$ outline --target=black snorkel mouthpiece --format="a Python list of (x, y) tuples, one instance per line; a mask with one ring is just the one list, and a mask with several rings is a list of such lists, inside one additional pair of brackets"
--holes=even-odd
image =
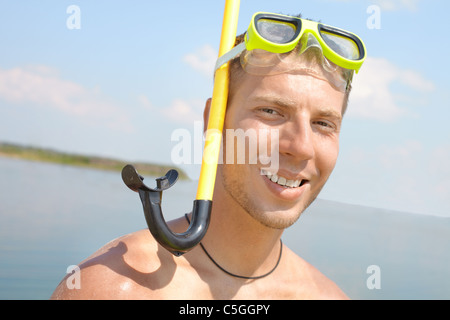
[(164, 218), (161, 207), (162, 197), (162, 192), (175, 184), (178, 179), (178, 172), (172, 169), (167, 172), (165, 176), (156, 179), (157, 188), (150, 188), (143, 183), (144, 177), (138, 174), (137, 170), (131, 165), (126, 165), (122, 171), (122, 178), (125, 184), (133, 191), (138, 192), (142, 203), (145, 217), (149, 230), (158, 243), (177, 257), (182, 255), (198, 245), (206, 233), (209, 225), (212, 205), (212, 200), (194, 200), (191, 223), (186, 231), (182, 233), (175, 233), (170, 230)]

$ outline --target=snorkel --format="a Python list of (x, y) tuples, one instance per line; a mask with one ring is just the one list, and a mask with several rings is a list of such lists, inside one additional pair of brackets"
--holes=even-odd
[[(178, 178), (178, 172), (170, 169), (165, 176), (156, 179), (157, 188), (151, 188), (145, 185), (141, 176), (132, 165), (125, 166), (122, 171), (122, 178), (124, 182), (131, 190), (138, 192), (142, 203), (145, 217), (150, 232), (160, 245), (176, 256), (180, 256), (195, 247), (203, 238), (208, 228), (211, 214), (213, 193), (218, 165), (224, 120), (228, 97), (229, 81), (229, 63), (225, 63), (215, 71), (213, 92), (205, 141), (202, 163), (196, 197), (194, 201), (191, 221), (187, 230), (182, 233), (175, 233), (170, 230), (164, 218), (161, 207), (163, 191), (168, 189), (175, 184)], [(235, 43), (238, 21), (240, 0), (226, 0), (223, 21), (219, 53), (219, 57), (232, 49)]]

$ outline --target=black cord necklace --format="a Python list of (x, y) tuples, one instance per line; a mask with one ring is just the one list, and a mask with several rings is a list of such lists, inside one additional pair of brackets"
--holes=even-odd
[[(280, 240), (280, 251), (278, 259), (274, 268), (265, 274), (258, 276), (251, 277), (238, 275), (232, 273), (226, 270), (217, 263), (211, 256), (207, 251), (201, 242), (199, 243), (201, 247), (210, 260), (221, 270), (227, 274), (234, 277), (244, 279), (255, 280), (263, 278), (269, 275), (275, 271), (279, 264), (282, 256), (282, 250), (283, 244), (281, 238)], [(185, 214), (185, 217), (190, 225), (190, 221), (188, 217), (188, 214)]]

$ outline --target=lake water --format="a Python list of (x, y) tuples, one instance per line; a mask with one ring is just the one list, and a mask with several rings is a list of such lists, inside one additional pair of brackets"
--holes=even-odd
[[(76, 264), (114, 238), (146, 227), (141, 205), (137, 194), (128, 189), (122, 182), (120, 173), (94, 170), (5, 158), (0, 158), (0, 299), (48, 299), (70, 265)], [(450, 299), (450, 218), (410, 214), (344, 204), (319, 199), (305, 212), (297, 223), (285, 232), (283, 239), (286, 245), (315, 266), (335, 282), (353, 299)], [(163, 206), (165, 217), (169, 220), (179, 216), (191, 209), (197, 186), (196, 182), (179, 181), (170, 191), (164, 193)], [(371, 266), (376, 266), (375, 272), (367, 269)], [(379, 289), (369, 285), (380, 284)]]

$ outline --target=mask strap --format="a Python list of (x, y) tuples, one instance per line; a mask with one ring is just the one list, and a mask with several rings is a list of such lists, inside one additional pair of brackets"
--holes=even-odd
[(217, 59), (217, 60), (214, 71), (215, 72), (221, 67), (228, 62), (233, 59), (240, 55), (246, 48), (245, 42), (242, 42), (226, 53)]

